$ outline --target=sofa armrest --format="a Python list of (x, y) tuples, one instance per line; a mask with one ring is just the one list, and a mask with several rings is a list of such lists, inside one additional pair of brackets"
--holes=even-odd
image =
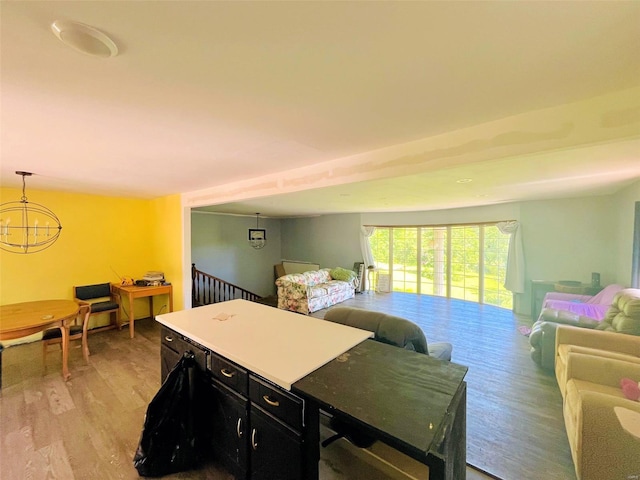
[(580, 431), (575, 433), (580, 437), (581, 450), (579, 456), (581, 465), (576, 465), (576, 470), (581, 472), (581, 478), (588, 480), (609, 478), (614, 479), (635, 479), (640, 471), (640, 456), (638, 452), (640, 445), (640, 440), (635, 438), (623, 428), (614, 411), (614, 407), (623, 407), (640, 414), (640, 403), (633, 401), (616, 397), (598, 392), (587, 391), (581, 393), (579, 408), (581, 412)]
[(567, 357), (566, 374), (566, 383), (571, 379), (577, 379), (591, 382), (597, 384), (620, 388), (620, 379), (625, 378), (640, 379), (640, 363), (627, 362), (623, 360), (606, 357), (595, 356), (587, 354), (575, 352), (569, 352)]
[(571, 302), (586, 302), (592, 299), (592, 296), (588, 295), (575, 294), (559, 292), (552, 291), (546, 293), (543, 299), (543, 307), (547, 300), (573, 301)]
[(541, 312), (538, 320), (541, 321), (558, 323), (559, 324), (572, 325), (587, 328), (596, 328), (601, 322), (593, 318), (581, 315), (572, 311), (550, 308), (544, 308)]
[(565, 344), (576, 345), (634, 355), (640, 355), (640, 336), (631, 335), (613, 332), (573, 327), (575, 326), (560, 325), (556, 332), (556, 352), (558, 345)]

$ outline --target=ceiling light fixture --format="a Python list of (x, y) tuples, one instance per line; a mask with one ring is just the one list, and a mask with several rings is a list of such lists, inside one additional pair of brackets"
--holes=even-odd
[(22, 177), (22, 196), (20, 201), (4, 203), (0, 205), (0, 248), (8, 252), (21, 254), (34, 253), (44, 250), (53, 244), (59, 237), (62, 227), (57, 216), (48, 208), (36, 203), (28, 202), (25, 191), (26, 190), (25, 177), (33, 173), (19, 171), (14, 172)]
[(93, 27), (77, 22), (62, 20), (56, 20), (51, 24), (51, 28), (55, 36), (65, 44), (76, 50), (89, 55), (105, 58), (116, 56), (118, 52), (117, 46), (107, 35)]
[(464, 184), (465, 183), (469, 183), (473, 181), (471, 178), (463, 178), (456, 180), (456, 183)]
[(263, 248), (266, 244), (266, 229), (259, 229), (259, 213), (256, 213), (256, 229), (248, 229), (248, 239), (251, 247), (257, 250)]

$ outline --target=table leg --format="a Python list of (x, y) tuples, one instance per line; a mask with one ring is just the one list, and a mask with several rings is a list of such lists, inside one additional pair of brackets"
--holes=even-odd
[(62, 372), (63, 378), (66, 382), (70, 377), (70, 373), (68, 369), (69, 343), (69, 333), (70, 331), (69, 326), (65, 325), (60, 327), (61, 332), (62, 336)]
[(132, 295), (133, 294), (129, 294), (129, 302), (130, 312), (129, 317), (130, 323), (129, 321), (130, 338), (134, 338), (134, 299)]
[(153, 300), (153, 296), (149, 296), (149, 317), (150, 319), (154, 319), (154, 315)]

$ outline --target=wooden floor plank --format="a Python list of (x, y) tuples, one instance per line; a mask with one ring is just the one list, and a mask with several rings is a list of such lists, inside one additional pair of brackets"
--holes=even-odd
[[(553, 374), (541, 370), (530, 358), (528, 338), (518, 333), (517, 326), (532, 324), (529, 317), (519, 317), (505, 309), (458, 300), (394, 292), (383, 294), (361, 294), (340, 304), (384, 312), (406, 318), (420, 325), (429, 343), (443, 341), (453, 343), (452, 361), (468, 366), (467, 425), (467, 462), (502, 479), (511, 480), (529, 479), (574, 480), (575, 475), (562, 415), (562, 400)], [(322, 318), (327, 310), (313, 313), (315, 317)]]
[[(78, 348), (70, 353), (69, 366), (72, 376), (68, 382), (62, 382), (60, 374), (60, 353), (49, 353), (44, 365), (40, 342), (10, 347), (3, 352), (3, 387), (0, 393), (0, 478), (139, 479), (131, 461), (139, 440), (147, 405), (160, 386), (160, 325), (150, 319), (136, 320), (136, 337), (130, 340), (127, 329), (103, 331), (89, 336), (90, 356), (88, 365)], [(508, 480), (574, 480), (575, 476), (562, 419), (562, 402), (554, 377), (538, 369), (529, 356), (528, 339), (517, 332), (518, 325), (530, 324), (530, 319), (517, 317), (509, 311), (465, 302), (394, 293), (390, 294), (361, 294), (343, 304), (385, 312), (411, 319), (421, 326), (429, 342), (448, 341), (452, 343), (454, 361), (468, 366), (467, 460), (493, 476)], [(164, 477), (170, 479), (232, 480), (231, 476), (213, 463), (194, 471)], [(467, 479), (474, 480), (493, 478), (468, 468)], [(326, 471), (321, 480), (338, 480)], [(326, 310), (312, 314), (322, 319)]]

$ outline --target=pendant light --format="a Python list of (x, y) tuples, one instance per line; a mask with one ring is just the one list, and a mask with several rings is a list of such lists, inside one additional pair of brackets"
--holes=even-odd
[(14, 172), (22, 177), (22, 196), (20, 201), (8, 202), (0, 205), (0, 248), (11, 253), (25, 254), (39, 252), (51, 246), (59, 237), (62, 227), (58, 218), (51, 210), (44, 206), (27, 200), (25, 178), (33, 173), (18, 171)]
[(251, 247), (257, 250), (264, 248), (266, 244), (266, 229), (259, 229), (259, 213), (256, 213), (256, 229), (249, 229), (248, 234), (248, 239)]

